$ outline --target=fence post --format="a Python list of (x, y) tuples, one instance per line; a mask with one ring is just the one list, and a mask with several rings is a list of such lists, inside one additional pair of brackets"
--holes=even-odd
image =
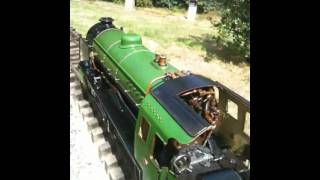
[(130, 11), (134, 10), (135, 6), (135, 0), (125, 0), (125, 9), (129, 11)]
[(197, 0), (190, 0), (189, 5), (188, 11), (187, 20), (191, 21), (195, 21), (197, 12)]

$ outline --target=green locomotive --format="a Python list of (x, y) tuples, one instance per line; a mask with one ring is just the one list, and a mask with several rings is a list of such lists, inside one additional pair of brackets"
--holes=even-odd
[[(113, 24), (113, 18), (101, 18), (99, 22), (90, 28), (85, 40), (81, 42), (82, 55), (83, 59), (76, 67), (83, 91), (96, 113), (102, 126), (106, 127), (108, 136), (116, 151), (116, 155), (120, 159), (126, 179), (146, 180), (185, 179), (249, 180), (250, 168), (246, 162), (250, 162), (249, 151), (250, 147), (249, 134), (244, 132), (244, 128), (246, 121), (246, 114), (250, 113), (250, 103), (223, 85), (199, 75), (179, 70), (167, 62), (165, 57), (154, 53), (143, 46), (141, 37), (136, 34), (123, 32), (122, 28), (118, 29)], [(228, 104), (229, 100), (237, 105), (237, 118), (228, 114)]]

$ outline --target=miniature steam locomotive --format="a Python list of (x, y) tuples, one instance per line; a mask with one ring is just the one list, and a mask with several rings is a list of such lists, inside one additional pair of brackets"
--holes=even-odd
[[(82, 59), (76, 67), (79, 72), (79, 77), (84, 94), (89, 101), (102, 126), (107, 129), (107, 134), (115, 150), (117, 156), (122, 162), (122, 168), (126, 178), (139, 180), (176, 179), (249, 180), (250, 175), (250, 142), (248, 133), (244, 133), (245, 115), (250, 112), (250, 103), (220, 83), (187, 71), (180, 71), (168, 63), (166, 57), (152, 52), (143, 46), (141, 37), (136, 34), (124, 32), (122, 28), (116, 28), (113, 23), (113, 18), (103, 18), (89, 29), (85, 39), (81, 41)], [(229, 100), (237, 105), (237, 118), (228, 114), (228, 104)]]

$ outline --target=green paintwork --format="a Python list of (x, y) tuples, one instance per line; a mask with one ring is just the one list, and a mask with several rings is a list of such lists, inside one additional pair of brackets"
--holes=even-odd
[(142, 41), (141, 36), (137, 35), (138, 34), (129, 33), (128, 34), (124, 34), (121, 39), (121, 43), (119, 47), (122, 48), (126, 48), (141, 47), (142, 45)]
[[(119, 81), (123, 83), (124, 87), (126, 81), (135, 85), (143, 92), (143, 97), (139, 103), (142, 102), (141, 106), (140, 113), (147, 115), (150, 122), (165, 142), (171, 137), (179, 137), (179, 143), (188, 143), (191, 139), (176, 122), (151, 95), (145, 96), (148, 83), (155, 78), (163, 75), (167, 72), (179, 71), (174, 67), (170, 65), (165, 69), (162, 69), (153, 62), (155, 54), (148, 50), (148, 49), (141, 45), (141, 37), (135, 34), (126, 34), (117, 29), (109, 29), (98, 36), (95, 40), (94, 46), (97, 51), (99, 58), (103, 60), (104, 64), (110, 69), (114, 69), (113, 73), (119, 68), (123, 73), (118, 72)], [(132, 45), (135, 47), (125, 48), (120, 47), (122, 44), (126, 45)], [(131, 44), (128, 41), (136, 42)], [(157, 111), (152, 114), (152, 110)], [(124, 39), (124, 43), (120, 42)], [(134, 46), (135, 43), (139, 46)]]
[(176, 68), (169, 64), (168, 64), (166, 68), (159, 67), (156, 63), (154, 63), (155, 54), (146, 48), (142, 45), (142, 41), (140, 36), (135, 34), (129, 33), (125, 33), (120, 30), (116, 29), (108, 29), (97, 36), (94, 41), (93, 45), (96, 52), (98, 56), (116, 79), (119, 79), (119, 84), (125, 89), (129, 91), (129, 95), (132, 97), (136, 104), (140, 104), (146, 94), (146, 89), (150, 81), (151, 81), (157, 77), (162, 76), (167, 72), (174, 72), (178, 71)]
[[(139, 35), (131, 33), (125, 33), (117, 29), (108, 29), (98, 35), (94, 41), (93, 46), (98, 57), (103, 63), (107, 69), (120, 85), (124, 89), (125, 89), (134, 102), (139, 106), (139, 113), (135, 128), (134, 149), (134, 155), (143, 171), (143, 179), (159, 179), (160, 174), (162, 179), (174, 179), (174, 175), (170, 174), (167, 168), (159, 169), (152, 159), (153, 141), (156, 135), (166, 144), (169, 138), (173, 138), (183, 144), (189, 143), (192, 139), (176, 122), (160, 104), (155, 99), (152, 95), (146, 93), (147, 86), (152, 80), (163, 75), (168, 72), (176, 72), (179, 70), (169, 64), (165, 67), (161, 67), (156, 63), (154, 62), (155, 54), (143, 46), (141, 37)], [(144, 143), (139, 135), (140, 124), (143, 116), (149, 124), (149, 130), (147, 139)], [(161, 80), (153, 85), (156, 86), (162, 83)]]
[[(166, 111), (161, 106), (154, 98), (152, 95), (147, 95), (142, 102), (135, 131), (134, 154), (139, 164), (143, 171), (143, 179), (157, 179), (160, 174), (163, 179), (168, 176), (169, 171), (165, 168), (161, 169), (156, 165), (152, 159), (153, 151), (153, 141), (156, 135), (159, 137), (164, 144), (171, 138), (173, 138), (184, 144), (188, 144), (193, 138), (187, 135), (184, 131)], [(149, 130), (147, 138), (145, 142), (140, 138), (139, 133), (142, 117), (149, 123)], [(144, 164), (146, 160), (147, 164)]]
[(192, 139), (192, 137), (185, 133), (185, 132), (176, 122), (162, 106), (156, 100), (152, 95), (147, 95), (143, 101), (142, 104), (139, 116), (144, 115), (147, 120), (151, 123), (152, 127), (156, 131), (159, 136), (159, 137), (163, 142), (167, 142), (169, 138), (173, 138), (177, 139), (180, 143), (185, 144), (189, 144)]

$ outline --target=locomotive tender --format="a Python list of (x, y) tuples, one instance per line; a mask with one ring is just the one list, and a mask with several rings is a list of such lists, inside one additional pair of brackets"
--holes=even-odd
[[(249, 154), (250, 146), (249, 133), (244, 131), (244, 127), (247, 122), (246, 116), (250, 111), (250, 103), (220, 83), (187, 71), (181, 71), (169, 64), (164, 56), (156, 54), (144, 47), (140, 36), (132, 33), (125, 33), (122, 28), (118, 29), (113, 24), (113, 18), (100, 18), (100, 21), (89, 29), (85, 40), (81, 40), (82, 59), (77, 66), (72, 68), (78, 70), (78, 76), (85, 96), (89, 101), (97, 116), (101, 125), (107, 129), (107, 135), (118, 157), (126, 179), (147, 180), (183, 179), (242, 180), (249, 180), (250, 175), (250, 158)], [(229, 100), (237, 105), (237, 116), (233, 117), (228, 112)]]

